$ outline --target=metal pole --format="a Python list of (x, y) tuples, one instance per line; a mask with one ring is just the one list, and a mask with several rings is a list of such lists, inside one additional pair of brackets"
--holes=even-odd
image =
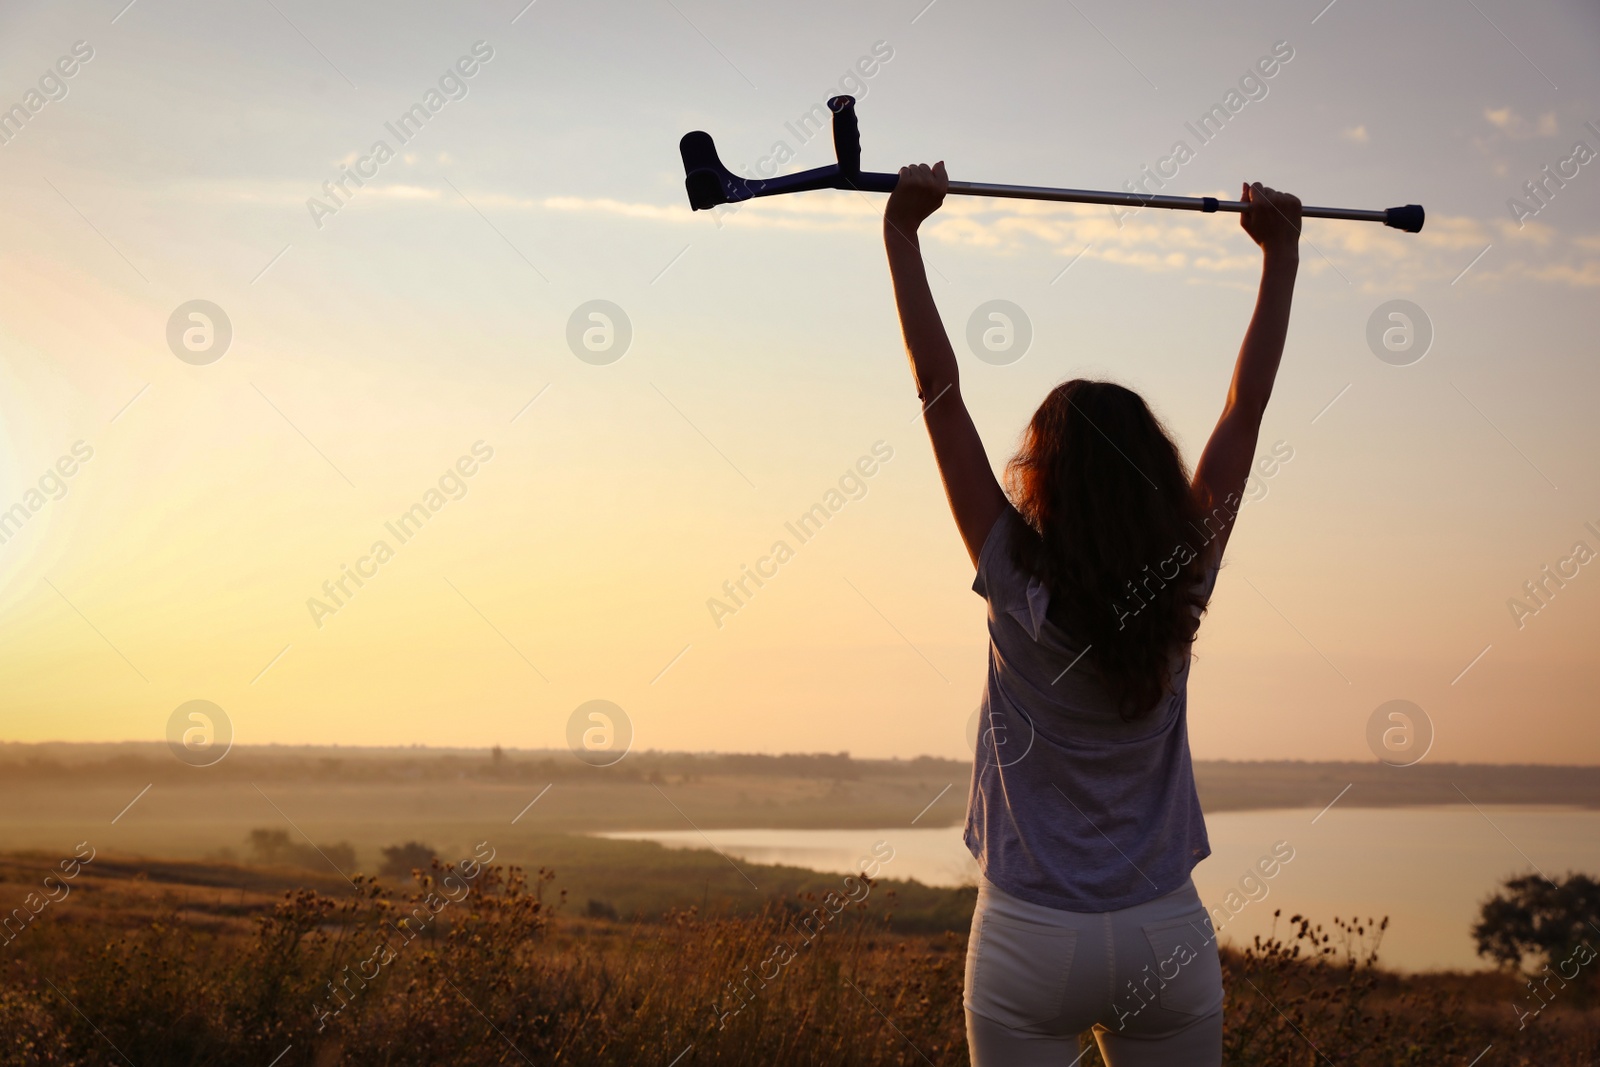
[[(1242, 212), (1247, 206), (1244, 202), (1202, 197), (1189, 197), (970, 182), (949, 181), (949, 193), (1004, 198), (1015, 198), (1108, 205), (1138, 208), (1146, 207), (1207, 212)], [(1305, 206), (1301, 209), (1304, 217), (1383, 222), (1387, 219), (1385, 211)]]

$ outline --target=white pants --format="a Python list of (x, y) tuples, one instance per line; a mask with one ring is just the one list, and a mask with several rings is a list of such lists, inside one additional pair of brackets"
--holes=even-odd
[(1217, 1067), (1221, 1064), (1223, 991), (1216, 941), (1208, 915), (1191, 881), (1172, 893), (1141, 905), (1108, 913), (1067, 912), (1017, 900), (982, 879), (968, 946), (964, 1002), (972, 1067), (1067, 1067), (1080, 1059), (1076, 1036), (1092, 1027), (1107, 1067)]

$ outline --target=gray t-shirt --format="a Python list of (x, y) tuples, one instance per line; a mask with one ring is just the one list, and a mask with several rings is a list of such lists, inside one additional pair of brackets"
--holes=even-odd
[[(1156, 707), (1141, 718), (1126, 723), (1075, 643), (1047, 617), (1049, 590), (1013, 562), (1012, 542), (1027, 526), (1009, 503), (984, 541), (973, 589), (987, 600), (990, 652), (964, 839), (987, 879), (1007, 894), (1032, 903), (1074, 912), (1107, 912), (1138, 905), (1178, 889), (1210, 849), (1193, 777), (1186, 718), (1190, 649), (1185, 646), (1175, 659), (1171, 685)], [(1215, 583), (1218, 564), (1212, 552), (1199, 591), (1208, 598)]]

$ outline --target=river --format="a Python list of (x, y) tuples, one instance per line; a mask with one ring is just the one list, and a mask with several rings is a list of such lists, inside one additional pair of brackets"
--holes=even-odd
[[(1380, 951), (1380, 964), (1398, 970), (1484, 969), (1488, 963), (1476, 955), (1470, 931), (1482, 902), (1507, 876), (1532, 871), (1556, 878), (1570, 870), (1600, 874), (1600, 811), (1524, 806), (1457, 806), (1373, 809), (1334, 806), (1326, 810), (1300, 809), (1218, 813), (1206, 817), (1213, 853), (1193, 874), (1203, 901), (1212, 908), (1236, 908), (1218, 928), (1223, 941), (1241, 944), (1272, 930), (1274, 909), (1283, 909), (1280, 931), (1297, 911), (1329, 927), (1334, 916), (1391, 919)], [(974, 883), (977, 867), (961, 841), (961, 828), (888, 827), (874, 830), (732, 830), (608, 833), (607, 837), (655, 841), (672, 848), (716, 848), (737, 859), (833, 872), (851, 871), (877, 840), (895, 849), (894, 859), (882, 868), (883, 877), (947, 886)], [(1294, 851), (1272, 879), (1242, 882), (1280, 841)]]

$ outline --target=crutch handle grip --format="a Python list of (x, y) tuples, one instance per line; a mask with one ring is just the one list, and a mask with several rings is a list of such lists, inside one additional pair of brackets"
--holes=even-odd
[(861, 148), (858, 122), (855, 110), (855, 97), (847, 95), (829, 98), (828, 105), (833, 114), (833, 136), (840, 179), (846, 185), (852, 185), (861, 172)]

